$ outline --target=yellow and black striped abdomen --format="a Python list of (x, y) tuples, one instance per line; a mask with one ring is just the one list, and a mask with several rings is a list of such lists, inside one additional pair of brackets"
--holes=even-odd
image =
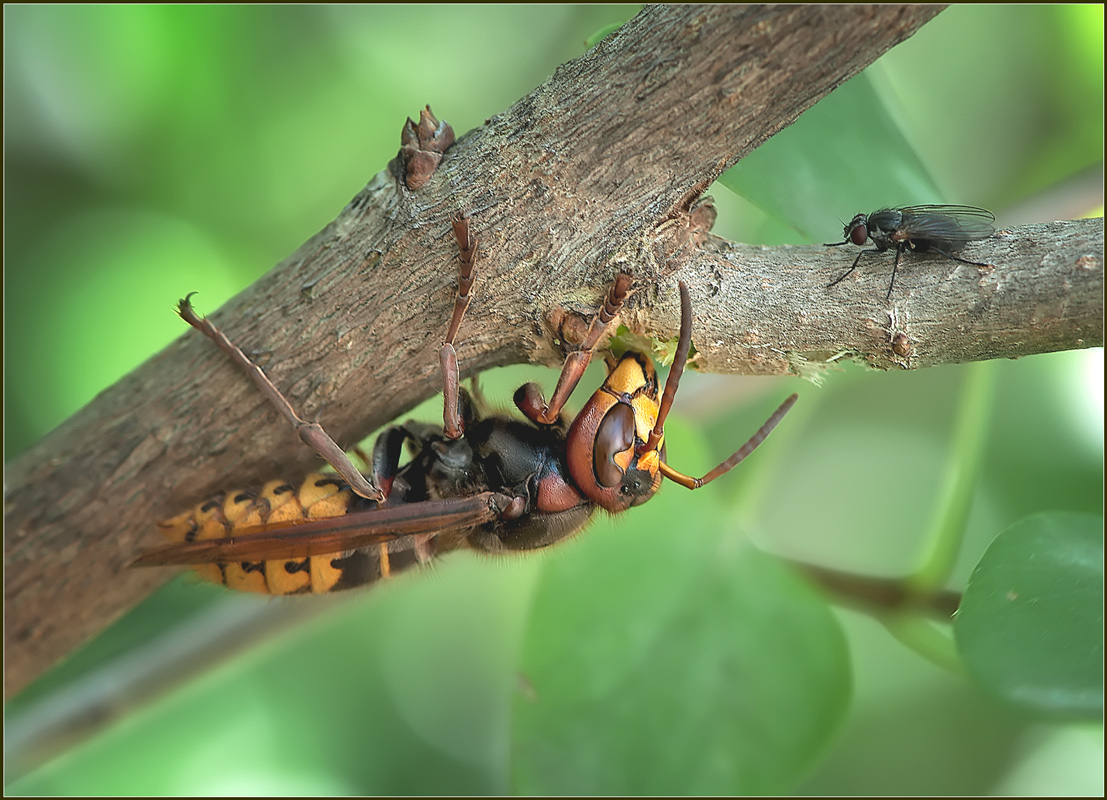
[[(222, 493), (182, 514), (158, 524), (165, 537), (175, 543), (227, 537), (249, 528), (262, 528), (276, 524), (340, 517), (362, 502), (342, 480), (330, 475), (316, 473), (307, 477), (298, 487), (281, 480), (271, 481), (258, 490), (242, 490)], [(194, 568), (200, 577), (235, 590), (277, 595), (328, 592), (363, 585), (420, 562), (414, 550), (389, 553), (386, 544), (362, 549), (290, 560), (208, 564)]]

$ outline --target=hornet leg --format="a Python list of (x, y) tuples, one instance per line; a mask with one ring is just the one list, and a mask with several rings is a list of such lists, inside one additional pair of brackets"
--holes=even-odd
[(515, 392), (514, 400), (518, 408), (531, 420), (542, 425), (552, 425), (558, 421), (563, 408), (590, 363), (593, 350), (609, 324), (622, 307), (632, 282), (631, 275), (620, 273), (610, 289), (599, 312), (593, 320), (579, 350), (570, 353), (567, 357), (551, 400), (547, 405), (538, 384), (528, 383)]
[(444, 435), (453, 441), (463, 436), (464, 428), (459, 402), (460, 379), (456, 352), (453, 343), (471, 299), (471, 290), (474, 282), (473, 273), (478, 251), (478, 243), (469, 230), (469, 216), (463, 212), (452, 222), (453, 230), (459, 246), (459, 273), (458, 288), (452, 318), (440, 350), (440, 359), (443, 377), (444, 417)]
[(298, 416), (289, 402), (258, 366), (237, 346), (230, 341), (208, 318), (197, 315), (190, 302), (191, 293), (178, 303), (178, 314), (189, 324), (211, 339), (217, 346), (231, 357), (254, 381), (265, 395), (296, 430), (301, 440), (328, 462), (349, 485), (356, 494), (379, 503), (384, 501), (385, 495), (380, 489), (370, 483), (356, 468), (345, 453), (318, 423), (309, 423)]

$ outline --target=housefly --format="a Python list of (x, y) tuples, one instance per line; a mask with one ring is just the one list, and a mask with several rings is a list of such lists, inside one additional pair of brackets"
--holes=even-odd
[(849, 270), (829, 284), (828, 288), (839, 283), (855, 270), (863, 253), (881, 252), (895, 248), (896, 256), (886, 300), (890, 298), (901, 256), (905, 250), (920, 252), (932, 251), (958, 262), (981, 267), (989, 266), (984, 263), (969, 261), (952, 255), (970, 242), (987, 238), (994, 233), (994, 215), (985, 209), (962, 205), (918, 205), (880, 209), (869, 214), (859, 213), (844, 228), (844, 241), (826, 244), (832, 246), (851, 243), (862, 247), (870, 238), (876, 248), (860, 251)]

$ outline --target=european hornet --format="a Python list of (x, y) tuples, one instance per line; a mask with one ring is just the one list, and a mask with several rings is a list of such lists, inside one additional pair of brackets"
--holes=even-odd
[[(412, 421), (386, 429), (375, 441), (367, 474), (362, 474), (318, 424), (304, 422), (260, 369), (207, 319), (197, 316), (186, 296), (177, 312), (241, 365), (308, 443), (335, 469), (336, 474), (312, 474), (298, 486), (276, 479), (257, 489), (225, 492), (159, 525), (174, 544), (139, 557), (133, 566), (195, 565), (203, 577), (233, 589), (273, 594), (321, 593), (367, 584), (456, 549), (498, 553), (546, 548), (582, 530), (597, 508), (616, 514), (651, 499), (665, 478), (695, 490), (735, 467), (765, 439), (798, 398), (793, 393), (739, 451), (701, 478), (687, 477), (665, 463), (664, 424), (678, 387), (691, 345), (691, 307), (688, 288), (681, 282), (682, 321), (678, 348), (661, 399), (655, 367), (647, 354), (630, 350), (610, 366), (608, 377), (573, 419), (562, 410), (592, 358), (594, 348), (624, 303), (632, 279), (619, 274), (578, 349), (568, 355), (549, 404), (536, 384), (526, 383), (513, 396), (526, 421), (503, 414), (484, 414), (460, 382), (454, 341), (470, 301), (478, 245), (463, 214), (452, 223), (460, 249), (459, 284), (451, 320), (440, 351), (444, 390), (444, 427)], [(404, 443), (412, 450), (408, 463), (399, 465)]]
[(906, 250), (917, 252), (933, 251), (951, 260), (984, 268), (989, 264), (965, 260), (952, 254), (973, 241), (985, 239), (993, 234), (995, 217), (991, 212), (978, 207), (961, 205), (918, 205), (880, 209), (869, 214), (859, 213), (844, 228), (844, 240), (826, 245), (835, 246), (851, 243), (862, 247), (870, 238), (876, 248), (859, 252), (850, 269), (827, 286), (828, 288), (839, 283), (855, 270), (863, 253), (883, 252), (895, 247), (896, 255), (886, 301), (890, 298), (902, 253)]

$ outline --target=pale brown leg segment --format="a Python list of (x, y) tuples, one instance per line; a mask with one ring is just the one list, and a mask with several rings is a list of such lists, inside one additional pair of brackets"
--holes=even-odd
[(567, 357), (551, 400), (547, 404), (537, 384), (528, 383), (516, 393), (515, 401), (520, 410), (529, 418), (539, 424), (550, 425), (558, 421), (562, 410), (590, 363), (593, 350), (610, 323), (622, 307), (632, 282), (631, 275), (620, 272), (605, 298), (602, 308), (593, 320), (579, 350), (570, 353)]
[(459, 439), (464, 433), (459, 406), (459, 393), (460, 379), (456, 352), (453, 343), (471, 299), (471, 290), (474, 282), (473, 273), (478, 251), (478, 243), (469, 230), (469, 216), (463, 212), (452, 223), (453, 231), (459, 247), (459, 272), (458, 289), (451, 321), (440, 349), (440, 357), (443, 379), (444, 417), (444, 435), (450, 439)]
[(179, 301), (177, 310), (182, 319), (208, 337), (249, 375), (267, 398), (296, 430), (302, 441), (314, 450), (335, 469), (356, 494), (379, 503), (385, 502), (385, 494), (370, 483), (356, 468), (345, 453), (318, 423), (307, 422), (297, 415), (289, 402), (259, 367), (206, 318), (197, 315), (190, 302), (191, 294)]

